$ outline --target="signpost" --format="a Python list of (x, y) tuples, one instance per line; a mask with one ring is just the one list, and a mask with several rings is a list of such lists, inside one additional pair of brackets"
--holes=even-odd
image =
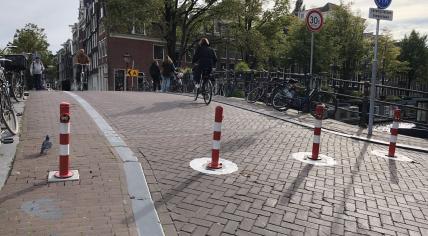
[(373, 19), (384, 20), (392, 21), (393, 19), (393, 11), (387, 10), (378, 9), (374, 8), (370, 8), (369, 11), (369, 18)]
[(311, 49), (310, 68), (310, 74), (312, 75), (313, 62), (313, 58), (314, 38), (314, 32), (319, 32), (321, 29), (323, 25), (323, 17), (321, 12), (315, 9), (309, 10), (306, 16), (306, 23), (308, 30), (312, 32), (311, 35)]
[(375, 84), (376, 80), (377, 68), (378, 46), (379, 24), (381, 20), (388, 20), (392, 21), (393, 15), (393, 11), (384, 10), (391, 4), (392, 0), (374, 0), (379, 9), (374, 9), (370, 7), (369, 18), (376, 19), (377, 22), (376, 27), (375, 48), (374, 49), (374, 58), (372, 66), (372, 73), (371, 84), (370, 99), (369, 118), (368, 131), (368, 135), (372, 135), (374, 119), (374, 104), (376, 88)]
[(136, 69), (128, 69), (127, 71), (127, 75), (130, 77), (138, 77), (139, 71)]
[(377, 5), (378, 9), (384, 9), (388, 8), (392, 1), (393, 0), (374, 0), (376, 5)]

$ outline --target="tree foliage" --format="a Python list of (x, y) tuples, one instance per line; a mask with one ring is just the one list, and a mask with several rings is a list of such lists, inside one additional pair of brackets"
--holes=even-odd
[(39, 28), (36, 24), (28, 23), (21, 29), (17, 29), (15, 34), (13, 38), (12, 45), (16, 46), (16, 48), (12, 49), (12, 53), (30, 53), (39, 52), (42, 56), (46, 56), (42, 59), (48, 58), (46, 57), (49, 53), (48, 48), (49, 45), (47, 41), (47, 37), (43, 28)]
[(419, 81), (428, 82), (428, 56), (427, 39), (427, 35), (421, 35), (414, 30), (413, 29), (409, 36), (406, 35), (399, 43), (401, 50), (399, 57), (400, 61), (405, 61), (409, 63), (408, 78), (407, 88), (410, 88), (412, 81), (419, 80)]
[(28, 23), (21, 29), (17, 29), (12, 41), (11, 44), (17, 48), (11, 49), (11, 53), (24, 53), (38, 54), (41, 58), (44, 64), (47, 69), (48, 76), (52, 78), (56, 76), (56, 64), (55, 57), (52, 52), (48, 50), (49, 43), (48, 43), (46, 34), (44, 29), (32, 23)]

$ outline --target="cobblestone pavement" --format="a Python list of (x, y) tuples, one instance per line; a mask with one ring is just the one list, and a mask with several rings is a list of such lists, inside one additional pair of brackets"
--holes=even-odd
[(190, 97), (156, 93), (87, 92), (79, 94), (105, 117), (138, 156), (141, 162), (166, 235), (428, 235), (428, 167), (427, 154), (411, 151), (397, 150), (402, 154), (414, 159), (416, 163), (396, 162), (372, 155), (371, 151), (377, 149), (386, 150), (386, 146), (359, 141), (325, 132), (321, 134), (321, 153), (335, 158), (338, 164), (333, 167), (318, 167), (298, 162), (290, 157), (291, 153), (311, 151), (313, 130), (273, 118), (225, 105), (220, 156), (238, 164), (239, 170), (233, 174), (218, 176), (201, 174), (189, 168), (189, 162), (196, 158), (209, 157), (212, 144), (212, 127), (216, 102), (207, 107), (200, 101), (194, 103)]
[[(295, 110), (291, 109), (287, 110), (285, 113), (276, 111), (271, 107), (264, 104), (250, 104), (244, 101), (244, 99), (232, 98), (227, 98), (220, 96), (216, 96), (215, 100), (236, 106), (241, 107), (245, 109), (255, 110), (261, 113), (276, 116), (282, 118), (289, 119), (298, 122), (302, 122), (308, 124), (313, 124), (314, 120), (310, 114), (300, 113)], [(332, 119), (328, 119), (323, 122), (323, 128), (328, 128), (328, 129), (346, 134), (359, 136), (367, 139), (367, 128), (361, 128), (355, 125), (348, 124), (338, 121)], [(402, 144), (426, 148), (428, 147), (428, 139), (418, 138), (412, 137), (400, 134), (398, 137), (399, 144)], [(379, 140), (386, 142), (389, 142), (389, 130), (384, 131), (380, 131), (375, 128), (371, 137), (371, 138)]]
[[(89, 117), (71, 97), (61, 92), (49, 92), (32, 92), (26, 104), (19, 144), (11, 173), (4, 187), (0, 192), (0, 235), (61, 235), (137, 235), (136, 231), (124, 176), (121, 165), (112, 152), (108, 144)], [(71, 155), (70, 160), (72, 169), (78, 169), (80, 173), (80, 181), (56, 183), (47, 183), (47, 171), (58, 170), (59, 105), (61, 101), (67, 101), (71, 103)], [(46, 135), (50, 136), (53, 146), (47, 155), (39, 155), (41, 143)]]

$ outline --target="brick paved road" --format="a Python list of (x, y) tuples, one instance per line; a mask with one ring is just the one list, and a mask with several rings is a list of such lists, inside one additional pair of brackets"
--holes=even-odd
[[(132, 212), (122, 169), (122, 164), (114, 157), (109, 146), (87, 114), (77, 104), (73, 99), (64, 93), (58, 92), (32, 92), (26, 105), (20, 142), (11, 174), (0, 193), (0, 235), (45, 235), (136, 235), (135, 225), (132, 219)], [(47, 183), (47, 171), (58, 170), (59, 105), (60, 101), (68, 101), (72, 104), (71, 111), (71, 167), (80, 170), (80, 181), (61, 183)], [(45, 156), (39, 156), (40, 146), (46, 134), (49, 134), (53, 143), (53, 149)]]
[(315, 167), (301, 163), (289, 157), (292, 152), (310, 151), (312, 143), (312, 131), (293, 124), (224, 105), (221, 157), (238, 163), (239, 171), (231, 175), (221, 176), (204, 175), (192, 170), (188, 165), (192, 159), (210, 156), (214, 103), (208, 107), (200, 103), (195, 103), (188, 97), (150, 93), (95, 92), (79, 94), (95, 107), (124, 138), (142, 163), (161, 220), (167, 235), (353, 235), (357, 234), (372, 235), (428, 235), (428, 167), (427, 154), (410, 151), (398, 150), (418, 163), (393, 162), (370, 154), (373, 149), (386, 150), (384, 146), (370, 144), (326, 133), (322, 134), (321, 153), (337, 158), (338, 165), (334, 167)]
[[(270, 105), (269, 107), (264, 104), (250, 104), (242, 100), (244, 99), (232, 98), (228, 98), (220, 96), (215, 96), (215, 100), (246, 109), (254, 110), (261, 113), (276, 116), (287, 119), (308, 124), (314, 124), (314, 119), (310, 114), (304, 113), (300, 113), (295, 110), (291, 109), (287, 110), (285, 113), (276, 111)], [(350, 135), (356, 135), (367, 139), (367, 128), (361, 128), (355, 125), (348, 124), (338, 121), (332, 119), (328, 119), (323, 122), (323, 127), (331, 130), (336, 131)], [(403, 135), (399, 134), (398, 141), (399, 145), (401, 144), (414, 146), (421, 147), (428, 147), (428, 139), (418, 138)], [(373, 134), (371, 138), (379, 140), (386, 142), (389, 142), (389, 130), (382, 132), (375, 128)]]

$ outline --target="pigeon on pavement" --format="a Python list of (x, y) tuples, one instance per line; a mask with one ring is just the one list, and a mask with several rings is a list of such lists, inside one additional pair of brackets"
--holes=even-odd
[(40, 155), (45, 154), (47, 154), (47, 152), (52, 146), (52, 142), (49, 141), (49, 139), (50, 139), (48, 135), (46, 135), (46, 137), (42, 144), (41, 148)]

